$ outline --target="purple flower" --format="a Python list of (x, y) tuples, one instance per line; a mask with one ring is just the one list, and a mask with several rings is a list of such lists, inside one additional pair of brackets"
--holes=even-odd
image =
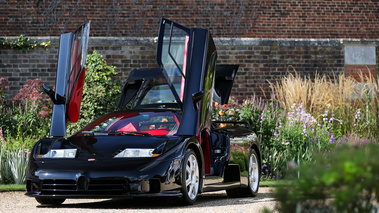
[(279, 134), (275, 131), (274, 130), (274, 135), (277, 139), (279, 136)]
[(368, 144), (369, 142), (369, 140), (367, 139), (362, 139), (361, 143), (364, 144)]

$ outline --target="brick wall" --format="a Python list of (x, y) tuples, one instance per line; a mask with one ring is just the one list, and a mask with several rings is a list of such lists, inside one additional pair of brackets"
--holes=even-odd
[[(22, 51), (24, 50), (18, 50), (0, 49), (0, 77), (5, 77), (11, 82), (10, 89), (8, 92), (8, 98), (13, 97), (26, 82), (29, 79), (41, 78), (45, 84), (51, 87), (55, 86), (55, 81), (58, 56), (58, 48), (59, 38), (34, 38), (31, 40), (44, 41), (51, 41), (52, 43), (51, 47), (47, 51), (41, 48), (34, 50)], [(156, 50), (156, 46), (153, 41), (153, 38), (141, 39), (127, 39), (121, 40), (118, 38), (90, 38), (88, 51), (91, 53), (95, 50), (103, 55), (108, 64), (117, 67), (116, 71), (120, 74), (117, 75), (118, 80), (124, 81), (131, 70), (140, 68), (157, 67), (155, 60)]]
[(241, 65), (238, 72), (232, 92), (232, 94), (240, 100), (244, 99), (253, 95), (269, 98), (271, 91), (269, 87), (269, 82), (273, 83), (281, 77), (286, 76), (289, 72), (293, 73), (295, 71), (302, 76), (307, 76), (314, 77), (316, 72), (332, 76), (333, 73), (340, 74), (344, 72), (344, 59), (343, 44), (336, 40), (296, 40), (264, 39), (259, 39), (246, 42), (242, 45), (227, 45), (223, 44), (218, 46), (218, 63), (233, 63)]
[[(299, 73), (304, 76), (313, 76), (316, 71), (321, 74), (343, 73), (345, 69), (344, 64), (344, 41), (337, 40), (281, 39), (254, 39), (250, 38), (238, 39), (219, 39), (215, 39), (218, 51), (218, 63), (235, 64), (240, 64), (240, 68), (231, 94), (241, 100), (254, 95), (262, 96), (270, 94), (269, 85), (268, 81), (274, 82), (277, 79), (287, 74), (287, 71), (293, 71), (292, 67)], [(51, 48), (47, 51), (42, 49), (26, 51), (18, 50), (8, 50), (0, 49), (0, 76), (8, 78), (11, 82), (11, 87), (9, 93), (9, 97), (13, 97), (17, 92), (26, 82), (27, 78), (41, 78), (47, 85), (52, 86), (55, 84), (55, 77), (58, 47), (58, 39), (55, 37), (51, 38), (31, 38), (34, 40), (44, 41), (51, 40), (53, 44)], [(91, 37), (89, 45), (89, 53), (95, 49), (104, 56), (109, 65), (114, 65), (119, 73), (118, 79), (124, 81), (131, 70), (140, 68), (155, 67), (156, 44), (154, 42), (154, 38), (99, 38)]]
[(196, 27), (209, 28), (215, 37), (285, 38), (338, 38), (377, 39), (379, 34), (379, 0), (211, 0), (207, 1), (199, 0), (183, 0), (179, 1), (169, 0), (152, 1), (148, 0), (42, 0), (29, 1), (2, 0), (0, 4), (0, 36), (16, 36), (23, 34), (30, 36), (57, 36), (63, 32), (72, 31), (78, 26), (88, 20), (92, 21), (91, 36), (123, 36), (134, 37), (138, 36), (149, 37), (157, 35), (159, 19), (163, 16), (189, 27)]

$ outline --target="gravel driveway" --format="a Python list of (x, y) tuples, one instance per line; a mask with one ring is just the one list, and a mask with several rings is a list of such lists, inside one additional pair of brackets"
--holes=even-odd
[(44, 212), (65, 213), (80, 212), (91, 213), (95, 212), (108, 213), (126, 212), (130, 213), (137, 212), (192, 212), (196, 213), (200, 212), (205, 213), (215, 212), (219, 213), (238, 212), (261, 212), (264, 206), (272, 210), (275, 204), (273, 196), (272, 188), (266, 187), (260, 187), (258, 196), (253, 198), (229, 198), (224, 191), (203, 194), (199, 196), (197, 202), (191, 206), (172, 206), (168, 204), (164, 198), (149, 198), (127, 199), (114, 200), (110, 199), (67, 199), (60, 207), (43, 206), (36, 202), (34, 198), (24, 196), (24, 192), (0, 192), (0, 212), (15, 212), (19, 213), (34, 212), (39, 213)]

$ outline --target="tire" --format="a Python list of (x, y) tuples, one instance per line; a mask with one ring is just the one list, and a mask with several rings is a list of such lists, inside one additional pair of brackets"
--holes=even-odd
[(257, 153), (256, 152), (253, 148), (252, 150), (251, 148), (249, 156), (248, 173), (248, 186), (246, 189), (245, 187), (246, 193), (249, 196), (255, 197), (258, 193), (260, 178), (260, 174), (261, 174), (259, 162)]
[(47, 198), (35, 197), (36, 201), (41, 204), (57, 205), (59, 205), (63, 203), (66, 199), (64, 198)]
[(258, 159), (258, 155), (254, 149), (251, 149), (249, 154), (248, 175), (248, 187), (243, 188), (239, 188), (226, 190), (228, 196), (231, 197), (255, 197), (258, 193), (260, 177), (260, 168)]
[(195, 153), (192, 149), (188, 149), (185, 154), (183, 161), (182, 168), (181, 180), (182, 188), (181, 190), (183, 195), (181, 199), (183, 205), (190, 205), (194, 204), (198, 196), (200, 184), (200, 171), (199, 166), (198, 159)]

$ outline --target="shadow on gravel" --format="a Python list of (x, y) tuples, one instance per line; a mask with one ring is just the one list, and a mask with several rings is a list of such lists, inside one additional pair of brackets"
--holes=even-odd
[[(169, 209), (184, 208), (180, 204), (176, 204), (174, 199), (170, 198), (158, 197), (138, 197), (136, 198), (126, 198), (103, 200), (97, 202), (96, 200), (92, 200), (88, 202), (78, 200), (78, 203), (64, 203), (58, 206), (42, 205), (37, 206), (37, 208), (53, 208), (68, 209), (72, 208), (91, 209)], [(216, 207), (224, 206), (237, 205), (241, 205), (251, 203), (257, 203), (271, 201), (273, 200), (273, 192), (266, 192), (264, 193), (260, 193), (255, 197), (251, 197), (231, 198), (226, 195), (226, 193), (207, 193), (199, 195), (199, 196), (195, 204), (190, 206), (186, 206), (187, 209), (201, 207), (205, 206), (207, 207), (218, 206)]]

